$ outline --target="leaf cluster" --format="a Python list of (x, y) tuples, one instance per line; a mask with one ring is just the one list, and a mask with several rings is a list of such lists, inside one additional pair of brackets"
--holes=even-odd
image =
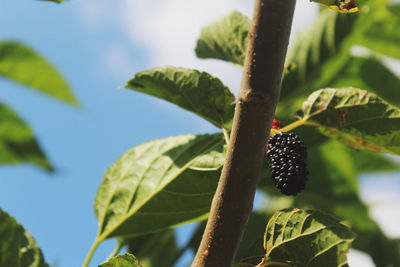
[[(375, 152), (399, 154), (399, 91), (400, 79), (383, 63), (382, 56), (400, 58), (397, 53), (400, 41), (395, 39), (399, 34), (396, 29), (400, 24), (399, 17), (390, 11), (398, 6), (383, 0), (375, 1), (363, 1), (358, 14), (342, 14), (323, 8), (316, 22), (309, 28), (300, 33), (288, 55), (282, 84), (281, 99), (275, 116), (288, 126), (282, 130), (295, 132), (303, 138), (309, 148), (310, 180), (306, 190), (296, 198), (283, 197), (273, 188), (266, 163), (261, 174), (259, 189), (267, 195), (271, 201), (269, 207), (253, 214), (249, 224), (255, 226), (246, 231), (237, 258), (238, 266), (242, 266), (243, 258), (255, 259), (253, 263), (259, 262), (265, 252), (260, 246), (259, 230), (265, 223), (265, 216), (275, 210), (291, 206), (316, 208), (332, 213), (354, 229), (358, 236), (353, 246), (370, 254), (378, 266), (400, 264), (400, 255), (396, 247), (389, 248), (389, 244), (396, 242), (386, 237), (373, 219), (368, 215), (368, 206), (361, 201), (359, 194), (359, 178), (361, 173), (370, 172), (395, 171), (399, 169), (398, 165), (383, 155)], [(200, 155), (205, 166), (193, 166), (191, 162), (199, 161), (199, 151), (210, 151), (205, 144), (204, 149), (189, 153), (192, 145), (191, 141), (170, 150), (181, 148), (185, 151), (186, 164), (177, 164), (164, 158), (166, 153), (161, 149), (153, 149), (148, 145), (157, 146), (158, 140), (141, 145), (132, 150), (148, 146), (149, 150), (140, 154), (140, 159), (126, 154), (110, 168), (99, 190), (95, 206), (107, 207), (100, 219), (99, 241), (114, 236), (128, 240), (129, 245), (136, 242), (145, 244), (157, 236), (169, 236), (175, 260), (182, 252), (176, 246), (169, 229), (177, 225), (199, 220), (206, 217), (213, 190), (216, 186), (224, 156), (222, 136), (217, 150)], [(227, 87), (216, 78), (204, 72), (168, 66), (138, 73), (125, 85), (129, 89), (155, 96), (175, 104), (202, 117), (228, 133), (232, 119), (234, 97)], [(198, 57), (219, 59), (241, 66), (244, 60), (250, 23), (248, 18), (235, 11), (203, 28), (195, 50)], [(174, 169), (169, 164), (182, 169), (181, 173), (164, 184), (158, 180), (168, 178), (168, 172), (155, 175), (152, 169)], [(195, 251), (200, 238), (194, 238), (184, 247)], [(353, 52), (362, 45), (370, 52), (361, 56)], [(331, 266), (342, 266), (347, 261), (339, 255), (334, 256), (340, 261)], [(134, 174), (122, 167), (139, 164), (141, 168), (133, 167)], [(298, 266), (315, 266), (298, 258)], [(150, 254), (138, 250), (139, 258), (149, 258)], [(147, 197), (145, 204), (135, 211), (135, 206)], [(377, 245), (390, 249), (389, 253), (383, 253)], [(347, 242), (345, 247), (338, 246), (338, 251), (349, 250)], [(267, 253), (266, 262), (273, 259), (266, 247)], [(206, 187), (200, 175), (209, 182), (211, 186)], [(204, 209), (198, 209), (199, 200), (205, 204)], [(167, 261), (156, 266), (173, 266)], [(373, 25), (385, 25), (383, 32)], [(147, 173), (151, 173), (153, 182), (147, 181)], [(104, 225), (113, 225), (112, 231), (107, 231)], [(112, 195), (102, 195), (104, 190), (112, 191)], [(131, 236), (147, 233), (147, 238)], [(292, 246), (305, 246), (300, 242), (293, 242)], [(159, 160), (170, 162), (165, 165), (159, 164)], [(201, 224), (196, 232), (200, 232), (205, 225)], [(172, 138), (162, 139), (168, 144)], [(151, 258), (158, 257), (151, 251)], [(307, 251), (315, 256), (319, 253)], [(380, 49), (383, 43), (387, 49)], [(157, 215), (157, 221), (150, 218)], [(185, 215), (177, 213), (180, 209)], [(311, 237), (314, 242), (319, 238)]]
[[(303, 138), (309, 150), (309, 183), (305, 191), (295, 198), (282, 196), (272, 185), (266, 163), (260, 175), (259, 191), (267, 196), (270, 204), (253, 212), (235, 261), (235, 266), (343, 266), (347, 266), (346, 254), (356, 235), (353, 246), (370, 254), (377, 266), (400, 266), (400, 241), (387, 238), (376, 222), (369, 216), (368, 207), (359, 197), (359, 174), (370, 172), (397, 171), (400, 167), (381, 153), (400, 154), (400, 100), (399, 96), (400, 80), (383, 62), (383, 56), (400, 59), (400, 16), (395, 11), (400, 9), (400, 5), (386, 0), (365, 0), (360, 2), (360, 13), (342, 14), (322, 7), (317, 21), (298, 36), (287, 57), (286, 70), (282, 79), (281, 99), (275, 115), (286, 127), (281, 130), (293, 131)], [(181, 225), (206, 220), (223, 164), (233, 118), (235, 97), (219, 79), (208, 73), (196, 70), (166, 66), (137, 73), (126, 85), (127, 89), (154, 96), (177, 105), (203, 118), (221, 129), (221, 133), (201, 135), (182, 135), (149, 141), (134, 147), (121, 156), (107, 171), (96, 196), (95, 210), (99, 225), (97, 237), (83, 266), (87, 266), (96, 247), (107, 238), (119, 238), (115, 255), (125, 244), (147, 266), (172, 267), (185, 251), (197, 249), (205, 224), (200, 223), (189, 242), (182, 248), (177, 247), (173, 228)], [(77, 104), (66, 84), (50, 64), (26, 46), (11, 42), (1, 42), (0, 47), (0, 75), (70, 103)], [(219, 59), (241, 66), (244, 61), (250, 22), (248, 18), (236, 11), (202, 29), (195, 51), (198, 57)], [(26, 161), (50, 168), (28, 126), (8, 107), (0, 104), (0, 148), (5, 151), (0, 157), (9, 163)], [(29, 264), (24, 266), (45, 266), (41, 254), (33, 240), (15, 220), (3, 212), (0, 227), (1, 241), (11, 234), (23, 236), (27, 241), (12, 246), (12, 250), (26, 250), (24, 246), (31, 247), (38, 265)], [(129, 253), (112, 258), (100, 266), (139, 266), (137, 259)], [(259, 234), (266, 224), (266, 217), (271, 217), (266, 227), (265, 236)], [(361, 47), (369, 52), (362, 55), (355, 53)], [(321, 209), (335, 216), (329, 215), (309, 208)], [(2, 245), (1, 252), (10, 248)], [(0, 258), (4, 262), (11, 260)]]

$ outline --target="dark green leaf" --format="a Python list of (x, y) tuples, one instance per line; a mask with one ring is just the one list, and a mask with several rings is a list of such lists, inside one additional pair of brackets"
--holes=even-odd
[(393, 104), (400, 104), (400, 79), (391, 71), (387, 68), (377, 59), (365, 57), (351, 57), (348, 61), (332, 80), (329, 84), (330, 87), (337, 88), (350, 86), (363, 89), (376, 94)]
[(353, 37), (352, 38), (353, 27), (358, 15), (352, 14), (341, 14), (327, 9), (323, 9), (315, 23), (299, 33), (293, 46), (288, 53), (286, 64), (293, 64), (295, 67), (283, 77), (280, 101), (277, 110), (277, 116), (285, 122), (292, 122), (295, 113), (309, 94), (315, 90), (331, 86), (329, 84), (346, 63), (348, 59)]
[(221, 128), (223, 127), (228, 129), (231, 127), (234, 111), (234, 105), (232, 104), (235, 98), (228, 88), (218, 79), (205, 72), (200, 72), (195, 70), (173, 67), (165, 67), (163, 68), (155, 68), (151, 70), (138, 73), (127, 83), (126, 88), (132, 89), (144, 93), (155, 96), (175, 104), (200, 116), (207, 120), (216, 126)]
[(400, 25), (400, 16), (390, 9), (399, 9), (398, 5), (388, 5), (384, 3), (389, 1), (382, 1), (371, 6), (367, 17), (368, 21), (364, 20), (368, 27), (357, 40), (358, 45), (359, 44), (388, 56), (400, 59), (400, 33), (399, 29)]
[(363, 90), (351, 88), (333, 89), (322, 89), (317, 91), (310, 95), (308, 99), (303, 105), (304, 121), (309, 124), (315, 127), (324, 134), (340, 141), (355, 148), (387, 153), (400, 154), (400, 110), (384, 101), (376, 95)]
[(359, 170), (359, 173), (384, 172), (400, 170), (400, 165), (396, 162), (389, 158), (383, 155), (368, 151), (362, 150), (347, 149), (349, 154), (354, 160), (355, 167)]
[(212, 58), (219, 59), (241, 65), (243, 65), (246, 53), (248, 33), (250, 28), (250, 19), (238, 12), (234, 11), (226, 16), (213, 22), (202, 29), (201, 34), (197, 42), (197, 46), (195, 50), (196, 54), (199, 58)]
[(339, 220), (331, 216), (316, 210), (307, 210), (293, 209), (276, 212), (269, 221), (266, 229), (264, 241), (264, 246), (267, 261), (296, 264), (296, 266), (303, 267), (322, 266), (331, 267), (343, 266), (347, 264), (347, 256), (351, 243), (355, 238), (355, 234), (346, 226), (341, 224)]
[(395, 4), (396, 3), (390, 3), (388, 6), (389, 11), (394, 15), (398, 17), (400, 20), (400, 5), (399, 3)]
[(358, 195), (358, 191), (357, 179), (360, 173), (375, 171), (379, 170), (380, 166), (374, 167), (380, 161), (373, 163), (374, 156), (383, 157), (378, 154), (367, 151), (356, 151), (335, 141), (330, 141), (320, 147), (309, 150), (309, 167), (310, 173), (308, 185), (305, 190), (294, 199), (294, 205), (302, 207), (311, 207), (320, 209), (333, 214), (339, 218), (343, 219), (351, 226), (358, 236), (352, 246), (370, 254), (377, 266), (387, 266), (391, 264), (396, 267), (399, 263), (400, 257), (400, 253), (396, 251), (395, 247), (390, 247), (390, 242), (381, 231), (375, 221), (370, 217), (368, 207), (360, 199)]
[[(358, 189), (357, 179), (360, 173), (382, 170), (385, 168), (394, 166), (383, 164), (385, 166), (376, 166), (383, 157), (378, 154), (367, 151), (358, 151), (332, 140), (317, 147), (315, 146), (308, 150), (309, 154), (308, 166), (310, 173), (306, 189), (294, 198), (287, 199), (287, 203), (286, 207), (296, 206), (306, 208), (317, 208), (333, 214), (338, 217), (346, 221), (358, 235), (357, 240), (353, 243), (355, 247), (370, 254), (377, 266), (386, 266), (389, 264), (398, 265), (400, 258), (400, 253), (396, 252), (397, 248), (389, 246), (390, 242), (385, 236), (374, 221), (369, 214), (368, 208), (360, 199), (358, 195)], [(279, 190), (276, 190), (270, 180), (268, 168), (264, 167), (262, 173), (261, 187), (264, 192), (275, 195), (280, 195)], [(375, 164), (375, 156), (380, 157)]]
[(270, 217), (265, 214), (253, 212), (250, 217), (245, 231), (238, 250), (236, 256), (234, 267), (253, 267), (260, 263), (265, 254), (265, 251), (263, 247), (263, 235), (262, 231), (265, 229), (267, 222), (267, 218)]
[(142, 266), (140, 265), (138, 260), (134, 255), (127, 253), (126, 253), (122, 255), (118, 255), (114, 257), (113, 257), (106, 262), (102, 264), (99, 265), (99, 267), (138, 267)]
[(131, 239), (127, 240), (128, 246), (128, 251), (132, 253), (140, 259), (140, 263), (144, 266), (149, 267), (169, 267), (173, 266), (173, 264), (182, 253), (177, 246), (175, 235), (172, 229), (165, 230), (167, 231), (157, 233), (139, 236)]
[(22, 44), (8, 41), (6, 42), (0, 42), (0, 75), (6, 78), (30, 87), (36, 90), (71, 104), (77, 105), (77, 101), (70, 90), (66, 82), (54, 67), (42, 57), (30, 48)]
[[(358, 184), (358, 176), (363, 170), (357, 169), (358, 165), (355, 163), (360, 160), (352, 154), (353, 149), (332, 140), (318, 147), (313, 148), (309, 150), (309, 162), (308, 166), (310, 174), (308, 183), (305, 190), (295, 198), (295, 203), (299, 205), (305, 205), (324, 210), (347, 221), (354, 227), (360, 230), (376, 230), (376, 225), (369, 216), (367, 206), (363, 204), (358, 196), (359, 189)], [(359, 155), (362, 156), (364, 152)]]
[(347, 60), (349, 47), (345, 40), (351, 34), (356, 16), (354, 15), (339, 14), (325, 8), (320, 14), (317, 21), (310, 27), (305, 29), (299, 33), (294, 45), (289, 51), (286, 61), (287, 64), (294, 63), (296, 68), (285, 76), (282, 83), (281, 98), (288, 97), (290, 94), (297, 93), (303, 94), (319, 88), (319, 84), (331, 79), (330, 76), (336, 73), (336, 68), (341, 68), (343, 61)]
[(28, 125), (24, 121), (20, 119), (16, 113), (6, 106), (0, 103), (0, 164), (32, 163), (51, 172), (52, 168), (49, 163), (34, 137), (32, 132)]
[(390, 239), (386, 237), (378, 227), (377, 227), (376, 231), (356, 231), (358, 236), (354, 243), (353, 242), (353, 247), (366, 253), (370, 255), (374, 262), (376, 266), (400, 266), (400, 239)]
[(107, 238), (118, 236), (123, 237), (131, 237), (162, 230), (194, 221), (205, 219), (208, 215), (210, 205), (218, 180), (220, 171), (198, 171), (190, 169), (191, 164), (199, 157), (217, 152), (223, 153), (224, 140), (221, 134), (215, 135), (184, 135), (156, 140), (144, 143), (128, 151), (108, 169), (96, 197), (95, 208), (100, 227), (98, 240), (102, 241)]
[(29, 232), (24, 229), (15, 219), (0, 209), (0, 266), (7, 267), (48, 267), (48, 264), (45, 263), (43, 255), (38, 245)]

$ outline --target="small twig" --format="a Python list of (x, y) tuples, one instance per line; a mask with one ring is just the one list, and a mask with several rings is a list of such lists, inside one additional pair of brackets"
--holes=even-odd
[(227, 145), (229, 145), (229, 135), (226, 129), (225, 128), (221, 129), (223, 130), (224, 137)]
[(292, 266), (286, 263), (278, 262), (266, 262), (264, 266), (275, 266), (273, 265), (278, 266), (285, 266), (287, 267), (290, 266), (288, 267)]

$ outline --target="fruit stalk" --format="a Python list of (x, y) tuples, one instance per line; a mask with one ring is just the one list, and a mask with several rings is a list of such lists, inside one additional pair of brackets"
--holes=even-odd
[(213, 200), (207, 225), (201, 243), (191, 267), (226, 267), (231, 266), (251, 212), (259, 174), (268, 136), (270, 132), (275, 110), (279, 99), (281, 80), (296, 0), (255, 0), (252, 26), (249, 33), (249, 40), (244, 69), (236, 106), (234, 120), (228, 148), (226, 161), (223, 168), (219, 184)]

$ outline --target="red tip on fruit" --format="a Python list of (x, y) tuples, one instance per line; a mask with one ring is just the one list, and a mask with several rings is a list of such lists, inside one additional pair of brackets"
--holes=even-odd
[[(282, 123), (278, 120), (274, 119), (272, 126), (272, 129), (278, 130), (283, 128), (283, 127)], [(268, 150), (268, 144), (267, 142), (266, 153)]]
[(272, 126), (272, 129), (276, 129), (278, 130), (283, 128), (282, 123), (278, 120), (274, 119)]

